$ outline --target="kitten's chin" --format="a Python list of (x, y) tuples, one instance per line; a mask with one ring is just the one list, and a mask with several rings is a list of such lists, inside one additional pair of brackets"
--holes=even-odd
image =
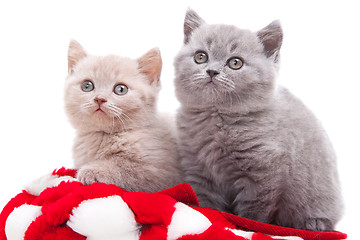
[(249, 112), (249, 107), (247, 103), (242, 100), (239, 96), (231, 92), (226, 92), (214, 91), (211, 87), (200, 90), (195, 93), (191, 94), (182, 94), (182, 98), (178, 98), (183, 106), (187, 109), (195, 111), (215, 111), (225, 113), (230, 113), (245, 114)]
[(103, 123), (112, 119), (112, 117), (105, 111), (101, 109), (99, 109), (97, 110), (92, 114), (92, 119), (93, 117), (96, 122), (100, 122)]
[(108, 124), (112, 122), (112, 119), (110, 115), (109, 117), (109, 114), (102, 110), (97, 110), (93, 113), (92, 117), (92, 121), (93, 120), (95, 124), (106, 126)]
[(81, 119), (73, 119), (72, 123), (73, 123), (74, 128), (81, 132), (111, 132), (114, 127), (114, 124), (111, 118), (107, 113), (102, 110), (97, 110), (93, 112), (82, 116)]
[(210, 80), (211, 81), (207, 81), (204, 85), (204, 86), (202, 87), (207, 88), (211, 91), (217, 91), (218, 86), (215, 82)]

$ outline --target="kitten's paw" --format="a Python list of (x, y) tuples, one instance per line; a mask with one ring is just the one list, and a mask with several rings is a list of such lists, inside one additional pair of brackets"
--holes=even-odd
[(309, 218), (305, 220), (305, 228), (306, 230), (317, 231), (332, 231), (334, 227), (332, 223), (329, 219), (325, 218)]
[(108, 175), (110, 174), (95, 168), (87, 167), (83, 167), (78, 171), (77, 178), (81, 183), (85, 185), (89, 185), (96, 182), (100, 183), (104, 183), (111, 184), (112, 182)]

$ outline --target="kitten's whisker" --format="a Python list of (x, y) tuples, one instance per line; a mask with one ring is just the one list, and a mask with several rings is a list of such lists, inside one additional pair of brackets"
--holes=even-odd
[(203, 77), (207, 76), (206, 75), (202, 73), (198, 73), (191, 76), (194, 78)]
[(235, 93), (232, 95), (235, 96), (237, 100), (241, 107), (247, 107), (245, 106), (247, 105), (243, 104), (243, 101), (240, 95)]
[(126, 125), (124, 121), (121, 117), (120, 115), (116, 115), (116, 119), (120, 121), (118, 121), (120, 124), (121, 128), (125, 130), (126, 132)]
[[(123, 113), (121, 115), (126, 118), (129, 120), (127, 121), (132, 121), (132, 120), (127, 114)], [(125, 119), (124, 118), (124, 120), (125, 120)]]
[(92, 107), (92, 103), (88, 102), (82, 104), (81, 103), (80, 108), (85, 110), (91, 108)]
[(219, 80), (218, 81), (223, 83), (227, 86), (228, 86), (233, 89), (235, 89), (235, 87), (236, 87), (234, 82), (228, 79), (221, 77), (217, 79)]
[(234, 105), (233, 104), (232, 95), (228, 92), (225, 93), (228, 95), (229, 95), (230, 106)]
[(113, 120), (114, 122), (116, 118), (117, 119), (121, 127), (121, 129), (122, 127), (125, 131), (128, 124), (131, 119), (128, 115), (123, 112), (122, 112), (121, 108), (120, 108), (115, 105), (111, 104), (110, 106), (109, 104), (109, 108), (111, 112), (114, 116)]
[(110, 104), (109, 103), (108, 108), (110, 112), (113, 116), (112, 118), (113, 122), (113, 125), (115, 125), (115, 119), (119, 114), (118, 108), (117, 110), (114, 105)]
[(113, 112), (114, 117), (113, 118), (113, 129), (115, 129), (115, 120), (119, 120), (117, 122), (119, 123), (121, 128), (125, 130), (126, 130), (126, 125), (124, 121), (121, 117), (120, 114)]
[(204, 76), (198, 76), (200, 77), (192, 78), (191, 77), (190, 82), (193, 83), (200, 81), (203, 81), (207, 78)]
[(112, 118), (112, 126), (111, 133), (113, 133), (115, 128), (115, 120), (116, 119)]
[(212, 91), (211, 97), (212, 95), (213, 99), (212, 101), (216, 102), (219, 98), (218, 99), (219, 91), (215, 88), (211, 88), (211, 93)]
[(225, 87), (229, 88), (227, 89), (229, 90), (233, 90), (235, 89), (235, 85), (233, 81), (231, 81), (228, 79), (224, 77), (220, 76), (216, 78), (217, 81)]

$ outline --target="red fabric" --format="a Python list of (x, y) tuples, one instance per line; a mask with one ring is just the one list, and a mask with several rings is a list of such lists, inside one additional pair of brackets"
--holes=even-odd
[[(255, 233), (251, 235), (251, 240), (263, 240), (274, 239), (266, 235), (289, 236), (298, 236), (306, 240), (320, 239), (335, 240), (346, 239), (346, 234), (334, 231), (332, 232), (314, 232), (281, 227), (262, 223), (243, 218), (226, 213), (207, 208), (198, 207), (198, 201), (195, 194), (190, 185), (184, 183), (169, 189), (156, 193), (144, 193), (128, 192), (114, 185), (109, 185), (100, 183), (96, 183), (86, 186), (76, 182), (62, 182), (58, 186), (46, 188), (37, 197), (25, 191), (19, 194), (10, 201), (1, 212), (0, 217), (0, 240), (7, 240), (5, 232), (6, 221), (8, 217), (14, 209), (24, 204), (41, 206), (41, 215), (32, 222), (25, 233), (25, 240), (84, 240), (86, 237), (74, 232), (66, 223), (71, 215), (73, 209), (77, 207), (82, 201), (91, 199), (104, 198), (111, 196), (120, 196), (133, 212), (135, 216), (135, 220), (142, 226), (141, 231), (140, 240), (159, 240), (167, 238), (167, 229), (172, 219), (175, 209), (175, 205), (178, 201), (191, 206), (191, 208), (199, 212), (211, 222), (211, 226), (199, 235), (184, 235), (177, 240), (216, 240), (220, 239), (237, 240), (249, 239), (235, 235), (231, 230), (236, 229), (246, 230)], [(75, 177), (77, 171), (63, 168), (53, 172), (53, 175), (60, 176), (68, 176)]]
[(36, 197), (30, 194), (25, 191), (22, 192), (15, 197), (5, 206), (0, 215), (0, 240), (2, 240), (6, 239), (5, 230), (5, 224), (8, 217), (14, 209), (24, 204), (27, 204), (33, 202)]
[(124, 201), (125, 201), (135, 214), (136, 221), (144, 225), (153, 224), (151, 225), (156, 225), (160, 224), (166, 226), (170, 224), (171, 218), (175, 210), (174, 206), (177, 201), (169, 196), (160, 194), (144, 193), (140, 193), (128, 192), (122, 196)]
[(261, 233), (254, 233), (252, 237), (252, 240), (271, 240), (274, 239), (270, 237)]
[(172, 188), (164, 190), (160, 192), (159, 193), (167, 195), (175, 199), (176, 201), (184, 203), (190, 205), (195, 206), (199, 206), (199, 202), (195, 193), (191, 187), (187, 184), (181, 184)]
[(52, 175), (56, 175), (60, 177), (63, 176), (70, 176), (75, 178), (76, 176), (77, 171), (74, 169), (68, 169), (63, 167), (59, 169), (55, 169), (52, 173)]
[(327, 240), (346, 239), (347, 235), (338, 231), (324, 232), (309, 231), (283, 227), (254, 221), (252, 220), (240, 217), (227, 213), (222, 212), (222, 214), (226, 219), (234, 224), (239, 227), (252, 231), (265, 233), (270, 235), (285, 236), (297, 236), (302, 238), (305, 240)]
[[(223, 229), (217, 226), (213, 226), (209, 228), (209, 229), (199, 236), (197, 236), (196, 240), (226, 240), (245, 240), (247, 239), (234, 235), (232, 232), (228, 231), (223, 231)], [(194, 236), (190, 235), (186, 235), (178, 239), (179, 240), (194, 240)]]

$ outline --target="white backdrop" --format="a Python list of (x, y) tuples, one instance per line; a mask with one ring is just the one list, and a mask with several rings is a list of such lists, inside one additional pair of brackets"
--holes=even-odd
[(284, 30), (284, 40), (279, 82), (287, 87), (307, 104), (322, 121), (332, 140), (338, 155), (338, 161), (346, 206), (346, 213), (336, 229), (349, 233), (349, 239), (360, 239), (360, 234), (355, 232), (360, 214), (358, 199), (359, 193), (359, 149), (360, 125), (359, 108), (360, 98), (359, 94), (360, 18), (356, 1), (307, 0), (297, 1), (242, 0), (230, 1), (146, 1), (71, 0), (53, 1), (8, 1), (0, 0), (0, 165), (0, 209), (30, 181), (60, 166), (72, 167), (71, 149), (74, 132), (68, 122), (63, 109), (63, 88), (67, 70), (67, 50), (70, 39), (76, 39), (92, 54), (116, 54), (137, 58), (156, 45), (162, 50), (163, 62), (162, 82), (163, 88), (159, 101), (160, 110), (175, 113), (178, 105), (174, 95), (173, 82), (173, 59), (182, 44), (183, 36), (183, 20), (187, 7), (194, 8), (208, 23), (219, 23), (234, 24), (242, 28), (257, 30), (265, 26), (273, 20), (280, 19)]

